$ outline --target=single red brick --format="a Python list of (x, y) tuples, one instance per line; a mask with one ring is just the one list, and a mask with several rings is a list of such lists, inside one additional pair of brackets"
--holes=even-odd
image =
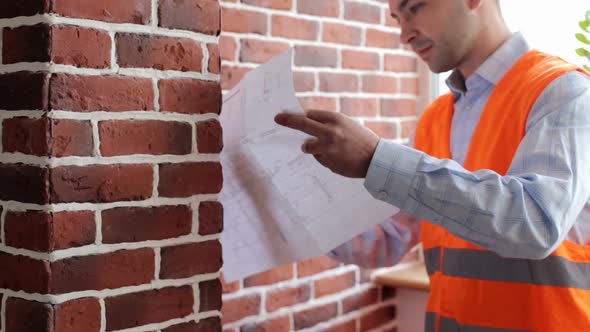
[(250, 5), (268, 8), (282, 10), (290, 10), (293, 6), (293, 0), (242, 0), (242, 2), (247, 4)]
[(190, 234), (192, 226), (192, 212), (188, 206), (161, 206), (148, 208), (138, 207), (123, 207), (102, 211), (102, 229), (103, 243), (111, 243), (134, 242), (153, 240), (159, 240), (178, 237), (184, 235)]
[(0, 183), (3, 183), (0, 187), (0, 200), (9, 201), (15, 201), (27, 203), (44, 204), (49, 203), (49, 192), (47, 183), (49, 175), (48, 168), (18, 164), (0, 164)]
[(399, 92), (403, 93), (417, 95), (419, 94), (419, 88), (418, 79), (416, 78), (401, 78), (400, 87), (401, 91)]
[(259, 294), (251, 294), (243, 296), (224, 301), (221, 311), (222, 315), (223, 324), (226, 324), (237, 321), (250, 316), (255, 316), (259, 314), (260, 310), (261, 298)]
[(339, 263), (327, 256), (319, 256), (317, 257), (297, 262), (298, 277), (301, 278), (306, 277), (323, 272), (324, 271), (338, 267)]
[(101, 308), (98, 299), (94, 298), (82, 298), (55, 305), (55, 331), (64, 332), (77, 332), (81, 331), (88, 332), (99, 332), (101, 328)]
[(343, 313), (348, 313), (352, 311), (361, 309), (377, 303), (379, 299), (379, 289), (373, 287), (356, 294), (346, 297), (342, 302), (342, 307)]
[(206, 34), (214, 35), (218, 35), (220, 31), (221, 19), (220, 7), (218, 1), (204, 0), (159, 0), (159, 26), (174, 29), (189, 30)]
[(8, 298), (6, 304), (6, 331), (23, 332), (29, 331), (42, 332), (49, 332), (54, 331), (54, 310), (52, 305), (44, 303), (16, 298)]
[(340, 13), (340, 0), (324, 0), (320, 1), (314, 0), (297, 0), (297, 12), (299, 13), (319, 16), (334, 17), (339, 17)]
[(128, 0), (124, 1), (116, 0), (103, 0), (98, 2), (94, 0), (54, 0), (52, 3), (52, 11), (63, 16), (81, 18), (85, 18), (108, 22), (121, 23), (148, 24), (151, 16), (151, 0)]
[(48, 12), (50, 2), (45, 0), (21, 0), (17, 1), (0, 1), (0, 18), (12, 18), (22, 16), (32, 16), (34, 15)]
[(160, 100), (161, 112), (196, 114), (201, 114), (210, 113), (219, 114), (221, 110), (221, 105), (222, 97), (220, 84), (216, 82), (188, 79), (169, 79), (167, 80), (159, 80)]
[(342, 50), (342, 67), (345, 68), (364, 70), (378, 70), (380, 65), (379, 54), (373, 52), (369, 52), (348, 50)]
[(298, 92), (309, 92), (314, 91), (315, 87), (315, 75), (314, 73), (304, 72), (294, 72), (294, 87), (297, 93)]
[(311, 290), (309, 284), (304, 284), (294, 287), (290, 287), (274, 289), (267, 291), (266, 305), (266, 309), (268, 312), (272, 312), (282, 308), (291, 306), (309, 301), (311, 297)]
[(222, 255), (220, 242), (216, 240), (161, 248), (161, 260), (160, 279), (174, 279), (191, 277), (199, 274), (212, 273), (219, 271), (222, 265)]
[(365, 314), (361, 318), (361, 327), (360, 331), (363, 332), (369, 331), (391, 322), (396, 318), (396, 307), (392, 305), (379, 308)]
[(272, 269), (249, 277), (244, 280), (244, 287), (254, 287), (258, 286), (269, 285), (283, 281), (293, 279), (294, 275), (293, 264), (288, 264)]
[(379, 105), (377, 98), (341, 98), (341, 112), (346, 115), (356, 117), (376, 117), (378, 113)]
[(379, 136), (383, 138), (390, 139), (394, 139), (398, 138), (398, 132), (396, 123), (389, 122), (375, 121), (365, 121), (365, 126), (374, 132)]
[(65, 211), (53, 213), (53, 249), (64, 249), (91, 244), (95, 242), (96, 234), (96, 226), (94, 218), (94, 212), (90, 211)]
[(34, 73), (28, 72), (18, 72), (14, 73), (9, 73), (0, 75), (0, 109), (7, 110), (47, 110), (48, 104), (49, 79), (47, 74), (39, 72)]
[(350, 45), (360, 45), (362, 40), (362, 29), (358, 27), (343, 24), (339, 23), (325, 22), (323, 24), (323, 32), (322, 41), (327, 42)]
[(394, 77), (379, 75), (364, 75), (362, 84), (363, 92), (374, 93), (393, 94), (398, 92), (398, 80)]
[(23, 26), (15, 28), (3, 28), (3, 43), (5, 46), (2, 50), (2, 63), (7, 64), (12, 64), (22, 62), (49, 62), (50, 58), (50, 27), (46, 24), (39, 24), (31, 26)]
[(219, 39), (219, 46), (222, 60), (231, 61), (235, 61), (237, 57), (237, 48), (238, 46), (236, 38), (229, 36), (225, 35), (221, 35)]
[(334, 48), (315, 46), (295, 46), (295, 65), (298, 66), (326, 67), (337, 67), (337, 58), (338, 50)]
[(381, 116), (388, 117), (398, 117), (413, 116), (417, 116), (416, 104), (416, 100), (412, 99), (381, 99)]
[(407, 56), (395, 54), (386, 54), (384, 58), (384, 68), (386, 71), (399, 72), (411, 72), (413, 73), (417, 71), (417, 59), (414, 57)]
[(216, 74), (220, 74), (221, 62), (220, 52), (219, 45), (217, 44), (208, 44), (207, 46), (209, 55), (208, 66), (208, 71), (211, 73)]
[(48, 252), (52, 250), (52, 219), (50, 213), (39, 211), (30, 211), (22, 212), (10, 211), (6, 213), (5, 226), (5, 232), (6, 244), (9, 246), (43, 252)]
[(136, 154), (159, 155), (167, 154), (172, 155), (186, 155), (191, 153), (192, 143), (192, 129), (190, 124), (183, 122), (148, 120), (112, 120), (99, 122), (100, 149), (103, 156), (109, 156), (132, 155)]
[(141, 200), (149, 198), (152, 194), (153, 176), (153, 168), (149, 165), (120, 164), (115, 165), (67, 166), (58, 167), (51, 170), (51, 179), (52, 201), (56, 203), (75, 202), (112, 202), (124, 200)]
[(314, 290), (315, 288), (314, 297), (319, 298), (340, 292), (349, 289), (353, 288), (356, 283), (356, 278), (354, 270), (349, 272), (341, 275), (328, 277), (320, 279), (314, 281)]
[(188, 286), (171, 287), (134, 293), (111, 297), (105, 299), (106, 325), (107, 331), (125, 329), (184, 317), (192, 313), (194, 301), (192, 287)]
[(198, 151), (201, 153), (220, 153), (223, 147), (223, 136), (222, 129), (221, 125), (218, 120), (213, 119), (197, 123), (197, 141)]
[(88, 68), (109, 68), (111, 65), (111, 52), (112, 44), (110, 36), (106, 31), (84, 28), (73, 26), (53, 26), (51, 37), (51, 57), (52, 61), (58, 64), (62, 64)]
[(19, 152), (25, 154), (39, 156), (47, 156), (49, 149), (49, 142), (50, 130), (49, 119), (45, 117), (36, 119), (23, 117), (5, 119), (2, 123), (3, 130), (2, 137), (3, 148), (4, 152)]
[(77, 156), (92, 156), (94, 151), (93, 135), (91, 121), (83, 121), (64, 119), (52, 119), (51, 136), (52, 136), (51, 145), (51, 154), (56, 157)]
[(328, 97), (315, 96), (311, 97), (307, 97), (299, 98), (299, 101), (303, 109), (308, 110), (319, 110), (336, 111), (337, 109), (338, 100), (333, 97)]
[(239, 81), (243, 78), (245, 74), (251, 70), (251, 68), (242, 67), (238, 67), (223, 65), (221, 73), (221, 86), (225, 91), (232, 88), (239, 83)]
[(381, 23), (381, 12), (380, 8), (373, 4), (360, 2), (352, 2), (348, 1), (344, 3), (344, 19), (368, 23), (379, 24)]
[(50, 290), (49, 279), (50, 281), (50, 270), (48, 262), (38, 260), (25, 256), (12, 255), (4, 252), (0, 252), (0, 277), (0, 288), (16, 291), (24, 291), (28, 293), (33, 293), (48, 294)]
[[(311, 20), (303, 19), (297, 17), (277, 15), (272, 15), (272, 36), (281, 37), (292, 39), (317, 40), (319, 29), (319, 23)], [(293, 29), (293, 27), (297, 27), (297, 29)]]
[(222, 13), (222, 31), (226, 32), (247, 33), (251, 33), (264, 35), (268, 32), (267, 14), (248, 10), (242, 8), (238, 9), (230, 8), (223, 8)]
[(251, 39), (242, 39), (241, 41), (240, 56), (239, 61), (243, 63), (264, 63), (268, 61), (289, 48), (289, 44), (282, 42), (270, 41)]
[(241, 327), (240, 332), (266, 332), (270, 331), (275, 332), (291, 332), (291, 324), (289, 315), (284, 315), (274, 318), (259, 322), (247, 324)]
[(56, 294), (61, 294), (75, 291), (112, 289), (127, 286), (139, 285), (148, 283), (152, 281), (154, 276), (155, 267), (153, 250), (149, 248), (134, 250), (123, 250), (111, 253), (96, 255), (67, 258), (51, 263), (52, 287), (52, 292)]
[(356, 320), (348, 320), (348, 321), (341, 323), (332, 325), (324, 330), (322, 331), (325, 332), (349, 332), (356, 331)]
[(191, 321), (187, 323), (176, 325), (163, 329), (162, 328), (162, 332), (221, 332), (221, 319), (218, 317), (212, 317), (203, 319), (198, 322)]
[(136, 68), (151, 68), (161, 70), (166, 70), (189, 71), (200, 72), (202, 68), (203, 51), (199, 43), (193, 40), (189, 39), (126, 33), (119, 33), (116, 38), (118, 63), (121, 67)]
[(353, 74), (331, 73), (320, 73), (319, 75), (320, 91), (325, 92), (358, 92), (359, 88), (359, 81), (357, 75)]
[(308, 308), (294, 313), (294, 329), (298, 330), (314, 326), (322, 322), (327, 321), (336, 317), (338, 313), (337, 303), (329, 303)]
[(220, 310), (222, 306), (222, 287), (221, 283), (219, 279), (214, 280), (199, 282), (200, 306), (199, 312), (203, 312), (215, 310)]
[(114, 76), (79, 76), (67, 74), (54, 74), (51, 78), (50, 82), (51, 86), (50, 103), (52, 109), (57, 110), (64, 110), (84, 112), (95, 111), (127, 111), (150, 110), (154, 110), (154, 95), (152, 79)]
[(199, 205), (198, 216), (199, 214), (199, 235), (207, 235), (216, 234), (221, 232), (223, 228), (223, 206), (220, 202), (214, 201), (207, 202), (201, 202)]
[(366, 32), (365, 46), (374, 47), (388, 49), (394, 49), (400, 47), (400, 38), (399, 34), (392, 32), (368, 28)]
[(159, 170), (159, 179), (158, 190), (161, 197), (188, 197), (199, 194), (214, 194), (220, 192), (222, 184), (222, 173), (220, 164), (213, 162), (199, 162), (195, 163), (167, 164), (160, 165)]

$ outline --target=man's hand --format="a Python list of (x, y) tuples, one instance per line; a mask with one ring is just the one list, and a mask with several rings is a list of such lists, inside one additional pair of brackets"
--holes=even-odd
[(330, 111), (309, 111), (304, 114), (297, 114), (281, 113), (274, 118), (278, 124), (307, 133), (314, 137), (307, 140), (302, 147), (303, 152), (313, 155), (321, 164), (337, 174), (353, 178), (364, 178), (367, 173), (370, 163), (379, 141), (379, 137), (371, 131), (343, 114)]

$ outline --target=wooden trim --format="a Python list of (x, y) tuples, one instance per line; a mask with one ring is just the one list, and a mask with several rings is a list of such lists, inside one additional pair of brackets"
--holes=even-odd
[(375, 283), (390, 287), (405, 288), (428, 291), (430, 290), (430, 284), (425, 265), (422, 263), (416, 263), (410, 265), (379, 272), (373, 275), (372, 279)]

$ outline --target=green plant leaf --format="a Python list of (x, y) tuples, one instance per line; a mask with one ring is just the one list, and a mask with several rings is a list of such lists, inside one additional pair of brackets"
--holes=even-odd
[(579, 24), (580, 28), (585, 31), (588, 32), (590, 32), (588, 29), (590, 25), (590, 21), (580, 21)]
[(590, 67), (586, 65), (582, 66), (588, 71), (590, 72)]
[(575, 50), (577, 51), (576, 52), (579, 56), (587, 58), (590, 62), (590, 51), (587, 50), (583, 48), (579, 48)]
[(590, 45), (590, 41), (584, 34), (580, 33), (576, 33), (576, 35), (575, 35), (578, 40), (585, 44)]

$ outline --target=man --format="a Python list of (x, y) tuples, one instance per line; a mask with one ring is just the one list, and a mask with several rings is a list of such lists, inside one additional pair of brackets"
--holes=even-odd
[(422, 241), (431, 285), (425, 325), (428, 331), (590, 331), (590, 81), (589, 74), (559, 59), (530, 49), (521, 34), (511, 34), (505, 23), (497, 0), (389, 0), (392, 16), (400, 22), (402, 42), (410, 45), (435, 73), (454, 69), (447, 83), (452, 92), (438, 99), (425, 111), (418, 124), (411, 148), (382, 140), (352, 120), (338, 113), (310, 111), (304, 115), (282, 114), (276, 117), (277, 123), (313, 135), (302, 148), (332, 171), (348, 177), (365, 178), (365, 186), (374, 197), (399, 207), (402, 211), (375, 229), (364, 233), (332, 251), (332, 257), (370, 267), (394, 264), (415, 244)]

